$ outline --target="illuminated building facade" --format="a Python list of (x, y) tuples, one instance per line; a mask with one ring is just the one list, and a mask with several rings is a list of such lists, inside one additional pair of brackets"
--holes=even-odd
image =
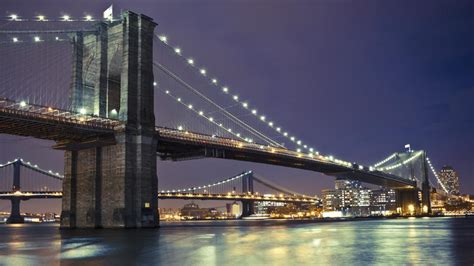
[(458, 195), (460, 194), (459, 187), (459, 178), (457, 173), (451, 166), (445, 165), (441, 170), (439, 174), (440, 181), (444, 184), (445, 188), (447, 189), (449, 194)]
[(363, 187), (360, 182), (346, 179), (336, 179), (335, 184), (335, 189), (326, 189), (322, 191), (323, 210), (326, 212), (339, 211), (348, 216), (360, 216), (381, 215), (396, 209), (395, 190), (379, 189), (371, 189)]

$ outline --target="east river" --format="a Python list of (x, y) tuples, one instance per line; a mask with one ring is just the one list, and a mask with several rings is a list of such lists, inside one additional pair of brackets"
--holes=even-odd
[(141, 265), (311, 265), (385, 265), (418, 264), (442, 265), (449, 264), (474, 265), (474, 218), (443, 218), (424, 218), (319, 222), (269, 221), (209, 221), (185, 223), (162, 223), (161, 229), (134, 230), (59, 230), (57, 224), (0, 225), (0, 265), (87, 265)]

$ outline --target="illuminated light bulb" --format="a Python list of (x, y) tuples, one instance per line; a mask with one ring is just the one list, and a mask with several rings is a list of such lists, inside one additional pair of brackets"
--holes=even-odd
[(64, 21), (70, 21), (70, 16), (69, 15), (65, 15), (62, 17)]
[(19, 41), (17, 37), (13, 37), (12, 39), (14, 43), (18, 42)]
[(302, 146), (306, 149), (307, 149), (307, 145)]
[(174, 53), (181, 54), (181, 49), (177, 47), (173, 50), (176, 52)]
[(168, 94), (170, 93), (169, 90), (166, 90), (165, 93)]
[(55, 39), (57, 41), (59, 41), (60, 40), (58, 36), (56, 36)]
[(332, 160), (330, 161), (334, 160), (334, 157), (333, 156), (329, 156), (329, 160)]
[(161, 36), (159, 36), (159, 38), (162, 42), (166, 43), (167, 41), (167, 37), (163, 35)]
[(191, 65), (195, 64), (194, 63), (194, 60), (190, 58), (190, 59), (187, 60), (187, 62)]
[(35, 42), (40, 42), (41, 40), (39, 36), (35, 36), (34, 39)]
[(245, 102), (243, 103), (242, 104), (244, 108), (248, 108), (248, 104)]
[(288, 136), (288, 133), (286, 132), (285, 131), (283, 135), (286, 137)]
[(297, 143), (297, 145), (301, 145), (301, 140), (298, 140)]
[(312, 148), (310, 148), (309, 151), (312, 152), (315, 150)]
[(183, 127), (182, 126), (178, 126), (178, 130), (182, 131), (183, 129)]
[(199, 115), (203, 116), (204, 115), (203, 111), (199, 111)]
[(189, 110), (190, 109), (193, 109), (193, 105), (189, 104), (191, 105), (188, 105)]
[(278, 127), (277, 126), (276, 131), (280, 132), (282, 130), (280, 129), (282, 128)]
[(260, 149), (264, 149), (264, 146), (262, 145), (259, 146)]
[(257, 114), (257, 110), (255, 109), (253, 109), (252, 112), (252, 114), (256, 115)]
[(112, 109), (111, 112), (111, 114), (115, 116), (116, 114), (117, 116), (117, 110), (116, 109)]
[(177, 101), (180, 102), (181, 102), (181, 98), (177, 98)]
[(212, 83), (217, 84), (217, 79), (212, 79)]
[(212, 121), (210, 122), (214, 121), (213, 117), (209, 117), (209, 121)]
[(93, 19), (94, 18), (90, 15), (86, 15), (85, 18), (86, 21), (92, 21)]
[(297, 151), (298, 153), (301, 152), (301, 149), (298, 148)]
[(265, 121), (266, 117), (265, 116), (261, 116), (260, 119), (263, 121)]
[(25, 107), (26, 106), (26, 102), (25, 101), (21, 101), (20, 103), (20, 107)]
[(242, 135), (239, 133), (237, 133), (236, 136), (239, 137)]
[(86, 109), (84, 108), (80, 108), (79, 111), (80, 114), (86, 114)]
[(235, 101), (238, 101), (239, 98), (238, 95), (234, 95), (233, 98)]
[(223, 92), (227, 93), (228, 92), (228, 88), (226, 87), (224, 87), (222, 88)]
[(206, 75), (206, 70), (204, 69), (200, 69), (200, 73), (203, 75)]
[(18, 15), (14, 14), (11, 14), (10, 16), (11, 20), (15, 21), (18, 20)]
[(222, 123), (219, 123), (219, 126), (222, 127), (223, 126)]
[(153, 86), (157, 86), (157, 82), (153, 82)]
[(41, 15), (37, 16), (38, 21), (45, 21), (45, 16)]
[(269, 122), (268, 125), (271, 127), (273, 127), (273, 122)]
[(290, 139), (292, 140), (290, 141), (295, 141), (295, 137), (292, 136)]
[(229, 127), (228, 132), (232, 132), (232, 129), (230, 128)]

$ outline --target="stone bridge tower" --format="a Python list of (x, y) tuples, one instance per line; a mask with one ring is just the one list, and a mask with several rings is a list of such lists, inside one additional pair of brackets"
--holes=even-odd
[(157, 141), (155, 135), (153, 75), (153, 37), (155, 25), (152, 19), (146, 16), (128, 11), (121, 15), (121, 20), (113, 22), (100, 22), (96, 27), (96, 32), (78, 32), (73, 38), (73, 76), (70, 97), (73, 111), (121, 120), (123, 124), (115, 133), (113, 138), (105, 139), (99, 137), (95, 139), (87, 139), (79, 143), (61, 143), (65, 153), (65, 178), (63, 184), (63, 193), (61, 223), (61, 228), (111, 228), (122, 227), (133, 228), (158, 226), (157, 197), (156, 154)]

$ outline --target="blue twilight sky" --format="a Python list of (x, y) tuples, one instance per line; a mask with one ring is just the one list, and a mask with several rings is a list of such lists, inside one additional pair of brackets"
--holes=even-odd
[[(370, 164), (395, 151), (403, 150), (404, 144), (410, 143), (414, 149), (425, 149), (438, 170), (444, 164), (452, 165), (460, 174), (461, 192), (474, 194), (474, 1), (321, 1), (258, 0), (252, 1), (178, 1), (113, 1), (119, 9), (127, 9), (153, 17), (158, 24), (157, 31), (166, 33), (172, 42), (182, 45), (188, 54), (195, 56), (220, 79), (230, 82), (239, 92), (300, 137), (324, 152), (347, 160)], [(307, 194), (319, 194), (321, 189), (333, 186), (333, 178), (312, 172), (239, 162), (208, 159), (176, 163), (159, 161), (158, 172), (160, 188), (170, 188), (205, 183), (250, 169), (278, 183)], [(7, 15), (11, 12), (27, 17), (42, 14), (55, 18), (66, 13), (76, 18), (88, 13), (98, 16), (112, 1), (51, 1), (1, 0), (0, 15)], [(5, 161), (15, 157), (24, 157), (48, 168), (62, 170), (62, 153), (48, 148), (52, 143), (1, 135), (0, 140), (0, 160)], [(161, 202), (161, 206), (179, 206), (183, 203)], [(0, 203), (0, 210), (9, 208), (7, 203)], [(51, 207), (58, 210), (58, 203), (52, 202)], [(25, 208), (37, 205), (31, 201)]]

